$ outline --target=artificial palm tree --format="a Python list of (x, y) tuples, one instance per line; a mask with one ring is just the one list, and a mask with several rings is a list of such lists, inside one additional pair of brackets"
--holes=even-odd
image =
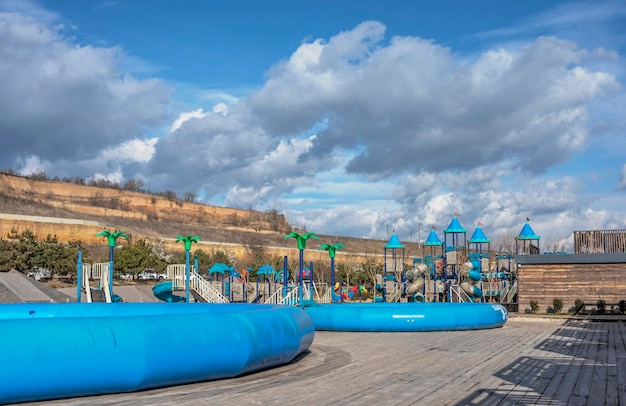
[(114, 249), (116, 244), (116, 240), (120, 237), (126, 238), (128, 241), (129, 237), (125, 232), (121, 230), (115, 232), (111, 232), (106, 229), (96, 234), (96, 236), (103, 236), (107, 238), (110, 250), (109, 267), (109, 292), (113, 293), (112, 292), (113, 277), (114, 261)]
[[(333, 293), (335, 284), (335, 254), (337, 249), (341, 249), (345, 248), (342, 242), (334, 244), (326, 244), (320, 245), (320, 250), (326, 250), (329, 254), (331, 262), (331, 303), (334, 302), (334, 297)], [(341, 296), (341, 291), (340, 294)]]
[(189, 303), (189, 294), (190, 272), (190, 251), (192, 243), (200, 241), (200, 237), (198, 236), (193, 237), (189, 235), (185, 237), (181, 236), (177, 236), (176, 242), (183, 241), (186, 255), (185, 270), (185, 280), (186, 302)]
[[(319, 237), (314, 233), (308, 233), (300, 234), (296, 232), (291, 232), (284, 237), (285, 239), (292, 238), (296, 239), (298, 245), (299, 253), (299, 275), (300, 285), (302, 285), (303, 264), (304, 260), (303, 253), (306, 246), (306, 242), (309, 238), (313, 238), (319, 240)], [(302, 307), (302, 286), (300, 286), (300, 302)]]

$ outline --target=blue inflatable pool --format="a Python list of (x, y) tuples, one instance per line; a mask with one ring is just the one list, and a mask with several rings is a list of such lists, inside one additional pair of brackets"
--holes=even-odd
[(288, 363), (312, 344), (314, 337), (314, 327), (308, 314), (299, 308), (278, 305), (130, 303), (95, 303), (91, 304), (0, 304), (0, 383), (0, 404), (123, 392), (231, 377), (257, 370)]
[(374, 331), (401, 332), (467, 330), (484, 329), (502, 327), (508, 319), (508, 311), (501, 304), (475, 303), (358, 303), (336, 304), (315, 304), (304, 308), (311, 317), (316, 330), (370, 332)]

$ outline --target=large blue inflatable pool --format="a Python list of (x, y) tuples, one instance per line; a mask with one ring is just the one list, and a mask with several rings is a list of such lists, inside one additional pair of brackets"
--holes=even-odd
[(316, 330), (369, 332), (367, 331), (402, 331), (406, 332), (429, 331), (468, 330), (495, 328), (503, 326), (508, 318), (508, 311), (500, 304), (477, 303), (358, 303), (336, 304), (314, 304), (304, 308), (311, 317)]
[(288, 363), (312, 344), (314, 337), (314, 327), (308, 314), (299, 308), (279, 305), (130, 303), (94, 304), (0, 304), (0, 383), (0, 404), (130, 391), (231, 377), (257, 370)]

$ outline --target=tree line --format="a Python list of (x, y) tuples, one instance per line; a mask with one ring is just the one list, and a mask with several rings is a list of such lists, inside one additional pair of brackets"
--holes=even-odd
[[(101, 254), (92, 254), (93, 248), (85, 246), (81, 241), (59, 242), (55, 235), (49, 235), (39, 242), (31, 230), (25, 230), (20, 233), (13, 229), (5, 239), (0, 237), (0, 272), (16, 270), (25, 274), (39, 271), (44, 272), (52, 278), (76, 280), (78, 252), (82, 251), (82, 263), (109, 262), (109, 256), (100, 248)], [(165, 272), (168, 265), (185, 263), (185, 252), (167, 252), (160, 243), (153, 244), (143, 239), (132, 239), (122, 242), (114, 251), (114, 276), (129, 275), (135, 280), (140, 272), (150, 269), (157, 273)], [(206, 251), (199, 249), (192, 251), (192, 256), (197, 257), (200, 273), (206, 275), (210, 267), (216, 263), (223, 263), (237, 271), (248, 268), (251, 281), (256, 281), (256, 271), (263, 265), (268, 264), (281, 271), (284, 265), (284, 257), (270, 254), (261, 246), (250, 247), (245, 258), (236, 258), (232, 253), (221, 250)], [(336, 269), (337, 279), (352, 285), (357, 284), (372, 285), (376, 273), (383, 272), (382, 264), (373, 258), (364, 260), (346, 256), (344, 261), (338, 262)], [(318, 260), (314, 265), (314, 277), (317, 282), (330, 283), (330, 260)], [(295, 279), (299, 265), (298, 258), (295, 256), (288, 261), (288, 269), (291, 279)]]

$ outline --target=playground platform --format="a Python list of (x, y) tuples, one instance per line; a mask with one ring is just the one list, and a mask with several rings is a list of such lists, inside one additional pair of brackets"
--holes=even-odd
[(522, 316), (511, 315), (510, 320), (501, 328), (485, 330), (442, 332), (392, 333), (317, 332), (309, 351), (288, 365), (232, 379), (192, 384), (133, 393), (99, 396), (32, 403), (28, 405), (206, 405), (229, 405), (238, 404), (279, 405), (290, 404), (313, 405), (510, 405), (514, 404), (571, 405), (626, 405), (626, 319), (622, 316), (597, 321), (569, 318)]

